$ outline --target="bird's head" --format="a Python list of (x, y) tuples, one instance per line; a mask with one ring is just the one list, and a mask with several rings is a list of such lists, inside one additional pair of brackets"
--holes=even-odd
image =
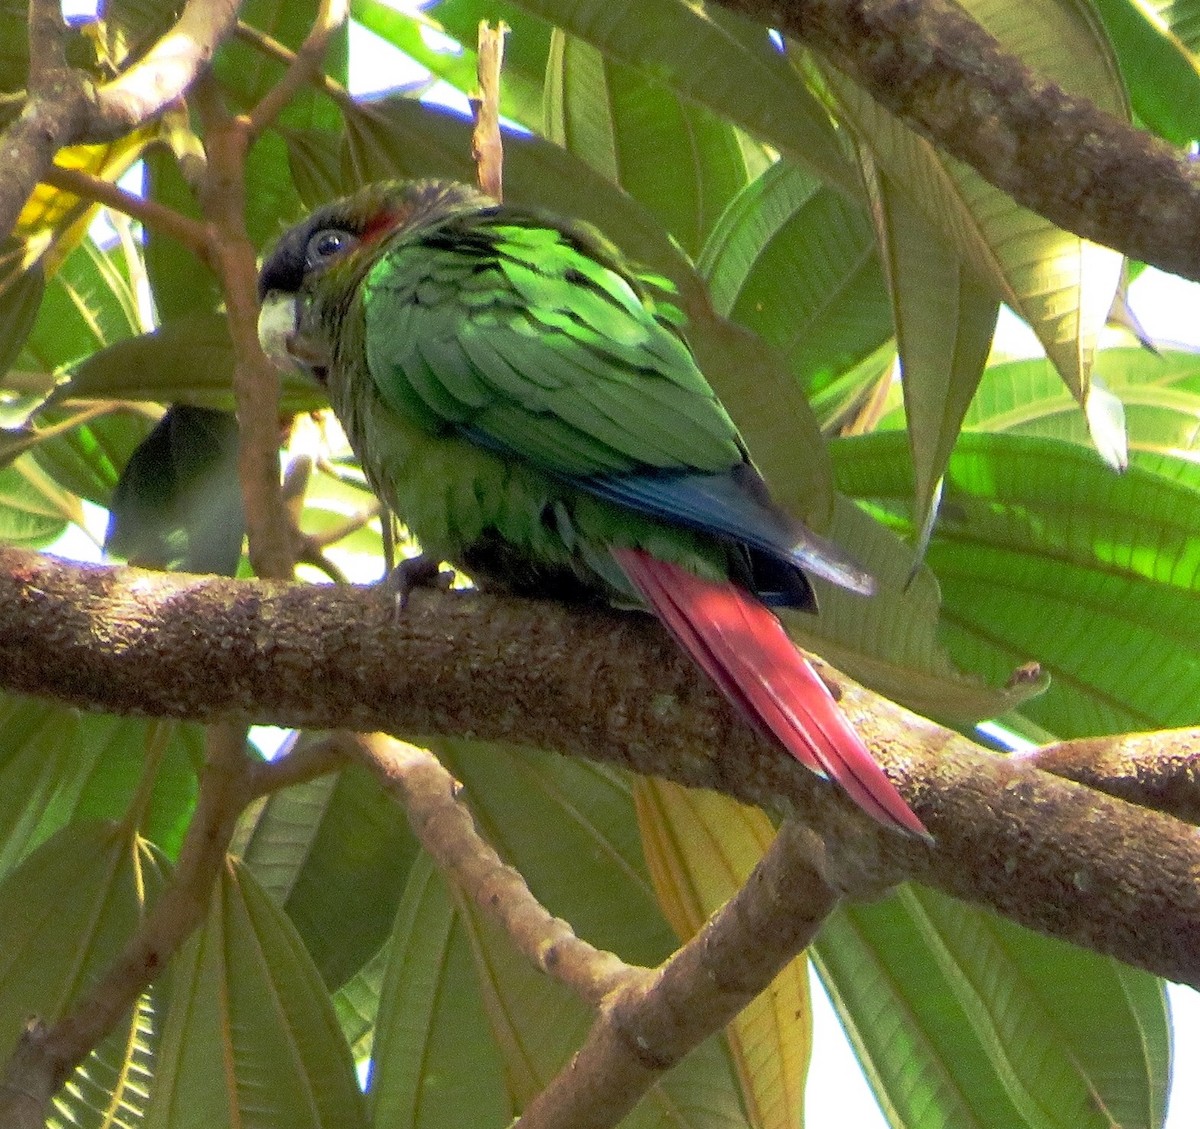
[(471, 187), (449, 181), (427, 180), (423, 181), (385, 181), (366, 186), (354, 194), (326, 204), (285, 232), (261, 267), (257, 284), (260, 303), (259, 336), (264, 351), (280, 366), (302, 368), (324, 384), (333, 358), (333, 342), (352, 296), (386, 241), (459, 212), (489, 206), (494, 202)]

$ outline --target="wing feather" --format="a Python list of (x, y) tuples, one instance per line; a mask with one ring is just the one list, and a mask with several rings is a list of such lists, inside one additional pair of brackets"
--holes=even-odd
[(738, 433), (682, 342), (618, 269), (589, 256), (568, 234), (553, 227), (505, 223), (492, 216), (474, 215), (449, 222), (473, 226), (468, 238), (453, 241), (443, 229), (413, 232), (386, 250), (367, 278), (365, 306), (369, 368), (383, 398), (395, 409), (473, 432), (534, 461), (551, 473), (576, 477), (657, 469), (721, 471), (744, 460)]

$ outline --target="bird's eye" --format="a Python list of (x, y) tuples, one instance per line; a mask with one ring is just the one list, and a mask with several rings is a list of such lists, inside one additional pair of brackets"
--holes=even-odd
[(322, 229), (313, 234), (308, 241), (305, 251), (305, 270), (318, 269), (327, 265), (332, 260), (352, 249), (357, 244), (357, 240), (347, 232), (337, 229)]

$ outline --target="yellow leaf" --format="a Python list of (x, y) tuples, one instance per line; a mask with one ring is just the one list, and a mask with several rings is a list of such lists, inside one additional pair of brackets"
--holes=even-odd
[[(25, 251), (19, 270), (25, 270), (40, 260), (48, 278), (56, 271), (66, 257), (85, 236), (99, 206), (76, 195), (44, 184), (39, 183), (20, 213), (15, 232), (24, 239)], [(155, 127), (150, 127), (133, 132), (108, 144), (75, 146), (60, 150), (55, 163), (65, 168), (84, 172), (110, 182), (115, 182), (138, 160), (149, 141), (155, 136)], [(0, 278), (0, 290), (8, 282)]]
[[(634, 786), (634, 797), (647, 863), (660, 905), (676, 933), (685, 941), (696, 933), (706, 919), (741, 887), (773, 839), (775, 831), (764, 813), (714, 792), (686, 788), (658, 779), (637, 779)], [(757, 1129), (792, 1129), (799, 1121), (811, 1048), (812, 1032), (806, 957), (802, 955), (782, 970), (768, 990), (759, 996), (730, 1024), (726, 1034), (739, 1077), (749, 1123)]]

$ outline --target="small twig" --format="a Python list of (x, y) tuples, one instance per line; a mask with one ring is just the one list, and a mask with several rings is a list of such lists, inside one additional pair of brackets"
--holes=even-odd
[(212, 267), (209, 233), (204, 225), (181, 213), (157, 202), (126, 191), (114, 183), (80, 170), (52, 164), (43, 176), (42, 183), (106, 206), (136, 220), (149, 230), (173, 238)]
[(298, 51), (293, 54), (283, 78), (264, 96), (249, 114), (249, 129), (252, 136), (256, 136), (276, 119), (279, 113), (303, 87), (311, 83), (320, 70), (330, 42), (334, 34), (349, 17), (349, 0), (321, 0), (313, 25)]
[(238, 817), (252, 797), (250, 763), (244, 752), (245, 731), (241, 726), (215, 725), (209, 728), (206, 764), (201, 776), (199, 798), (171, 879), (117, 959), (68, 1014), (48, 1027), (30, 1026), (6, 1068), (0, 1087), (0, 1126), (24, 1125), (32, 1103), (42, 1100), (41, 1119), (46, 1115), (44, 1099), (59, 1089), (73, 1070), (116, 1025), (204, 917), (211, 889), (223, 860)]
[(839, 898), (822, 873), (821, 846), (815, 835), (797, 823), (787, 822), (744, 886), (711, 918), (701, 931), (658, 969), (622, 986), (605, 1004), (583, 1047), (526, 1109), (513, 1129), (612, 1129), (661, 1076), (710, 1035), (720, 1030), (773, 981), (780, 970), (807, 946)]
[[(291, 68), (296, 62), (297, 54), (278, 40), (257, 28), (243, 22), (239, 21), (236, 27), (236, 34), (238, 38), (263, 54)], [(307, 81), (319, 89), (344, 110), (354, 106), (354, 99), (345, 87), (319, 69), (306, 74)]]
[(595, 1007), (616, 987), (647, 975), (646, 970), (629, 966), (613, 954), (597, 949), (575, 935), (569, 924), (550, 914), (533, 896), (520, 873), (506, 864), (480, 835), (467, 808), (459, 798), (460, 786), (432, 753), (398, 741), (383, 734), (359, 735), (343, 734), (341, 738), (346, 753), (364, 763), (382, 784), (405, 808), (417, 838), (442, 871), (502, 928), (520, 951), (543, 972), (571, 988)]
[(251, 789), (254, 798), (272, 794), (285, 788), (301, 784), (339, 770), (347, 764), (347, 755), (342, 742), (334, 735), (307, 741), (302, 737), (290, 751), (274, 760), (251, 763)]
[(475, 124), (472, 140), (472, 154), (477, 166), (477, 179), (480, 189), (497, 201), (502, 200), (503, 148), (499, 114), (500, 80), (503, 59), (504, 37), (510, 29), (501, 21), (494, 30), (486, 20), (479, 24), (477, 68), (480, 93), (470, 101)]
[(204, 78), (195, 85), (193, 102), (203, 120), (208, 158), (201, 195), (202, 210), (213, 231), (211, 246), (226, 305), (227, 320), (235, 358), (233, 381), (239, 427), (239, 464), (251, 562), (259, 577), (290, 578), (295, 563), (291, 525), (282, 499), (279, 459), (278, 403), (280, 382), (278, 372), (264, 354), (258, 339), (257, 265), (255, 251), (245, 227), (245, 164), (251, 138), (248, 118), (230, 115), (214, 82)]

